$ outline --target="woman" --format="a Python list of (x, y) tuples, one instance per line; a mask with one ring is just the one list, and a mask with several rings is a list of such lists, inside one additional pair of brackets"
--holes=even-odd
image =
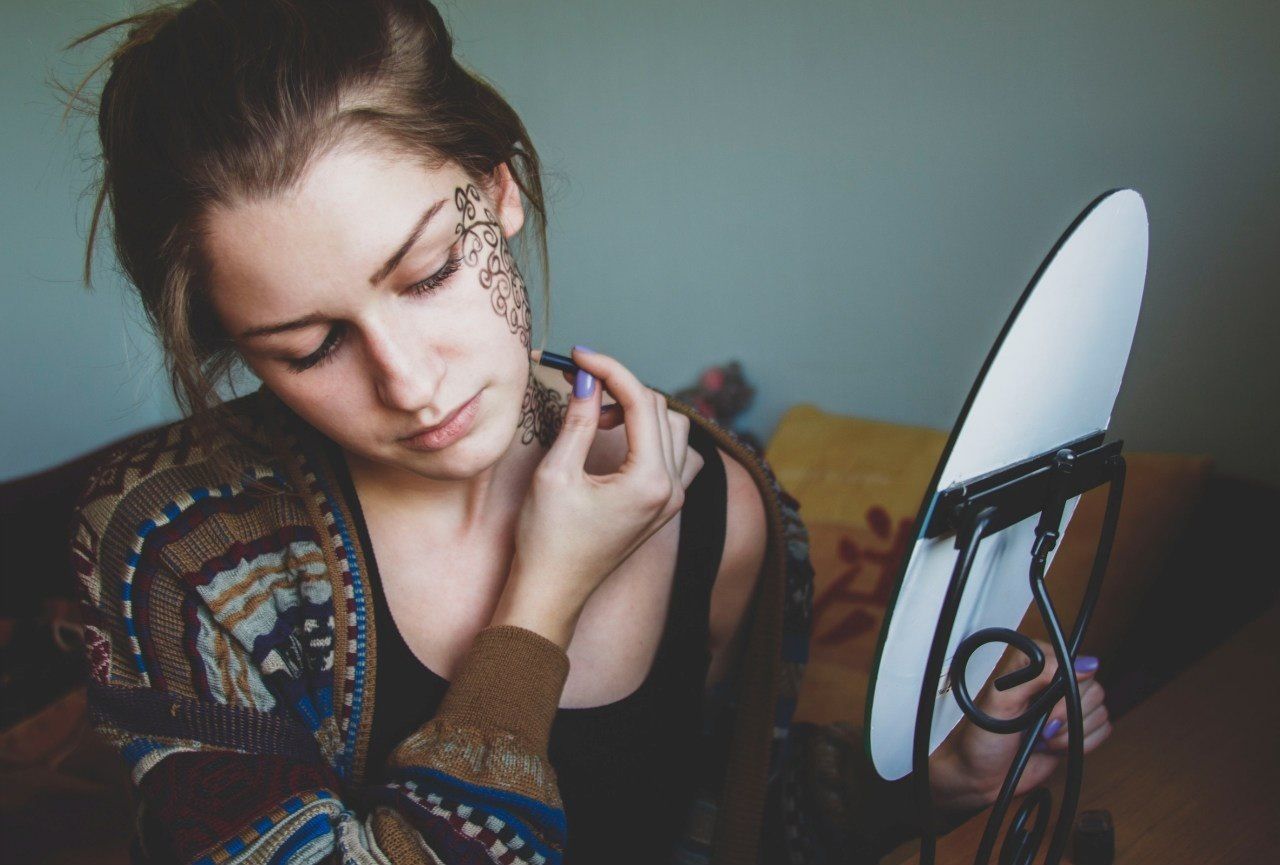
[[(537, 154), (519, 118), (492, 88), (457, 64), (439, 13), (423, 0), (350, 3), (197, 0), (117, 21), (130, 30), (112, 55), (98, 113), (105, 172), (99, 208), (110, 205), (116, 250), (158, 333), (188, 419), (128, 443), (98, 469), (81, 501), (73, 555), (85, 594), (93, 719), (129, 762), (141, 805), (137, 854), (152, 861), (557, 862), (775, 861), (792, 855), (784, 821), (808, 820), (873, 856), (913, 827), (908, 807), (885, 808), (865, 767), (825, 776), (784, 746), (807, 641), (811, 579), (804, 527), (765, 463), (726, 432), (642, 383), (614, 358), (575, 346), (573, 385), (538, 365), (526, 287), (509, 245), (530, 215), (546, 275), (545, 215)], [(938, 805), (956, 813), (988, 803), (1009, 756), (1003, 744), (969, 731), (935, 757)], [(806, 771), (806, 791), (834, 783), (838, 803), (879, 802), (809, 817), (783, 781)], [(219, 405), (218, 382), (240, 360), (263, 381), (257, 393)], [(1105, 709), (1090, 714), (1095, 743), (1105, 734)]]

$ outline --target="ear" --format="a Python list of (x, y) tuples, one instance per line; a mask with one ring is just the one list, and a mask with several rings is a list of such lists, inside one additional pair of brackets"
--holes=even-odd
[(498, 209), (498, 217), (505, 238), (513, 237), (521, 228), (524, 220), (524, 214), (519, 187), (516, 183), (507, 164), (502, 162), (494, 171), (491, 184)]

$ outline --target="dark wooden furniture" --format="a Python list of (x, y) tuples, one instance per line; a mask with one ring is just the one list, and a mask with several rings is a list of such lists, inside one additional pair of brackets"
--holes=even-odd
[[(1107, 809), (1112, 813), (1116, 840), (1116, 864), (1123, 865), (1251, 865), (1280, 861), (1280, 657), (1280, 606), (1274, 606), (1116, 722), (1111, 739), (1086, 759), (1080, 810)], [(971, 863), (988, 816), (985, 811), (939, 841), (937, 865), (967, 865)], [(917, 861), (909, 844), (885, 860), (892, 863)]]

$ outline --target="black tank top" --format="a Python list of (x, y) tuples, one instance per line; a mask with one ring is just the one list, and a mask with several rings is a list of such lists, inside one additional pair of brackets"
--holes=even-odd
[[(662, 637), (651, 670), (637, 690), (618, 701), (596, 707), (558, 709), (550, 732), (549, 753), (565, 808), (568, 837), (565, 865), (666, 863), (682, 831), (695, 791), (702, 721), (703, 691), (710, 660), (708, 629), (711, 591), (723, 552), (727, 503), (725, 470), (713, 438), (695, 422), (690, 426), (689, 443), (704, 459), (704, 466), (687, 489), (681, 519), (676, 568)], [(391, 749), (435, 715), (449, 683), (414, 657), (394, 624), (382, 588), (367, 529), (345, 462), (340, 456), (334, 461), (364, 549), (378, 631), (377, 686), (367, 765), (368, 778), (380, 777)]]

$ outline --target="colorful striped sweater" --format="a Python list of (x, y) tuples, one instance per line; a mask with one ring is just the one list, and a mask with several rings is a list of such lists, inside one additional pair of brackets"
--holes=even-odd
[[(78, 505), (71, 555), (84, 601), (91, 721), (128, 762), (140, 805), (135, 853), (144, 860), (210, 863), (560, 863), (569, 832), (546, 745), (569, 666), (563, 649), (533, 632), (513, 626), (488, 627), (477, 635), (436, 715), (394, 749), (385, 774), (371, 778), (364, 767), (377, 684), (377, 636), (362, 550), (319, 435), (263, 388), (228, 405), (233, 422), (202, 436), (188, 420), (139, 435), (114, 450), (95, 471)], [(797, 503), (781, 489), (765, 461), (721, 427), (669, 396), (669, 404), (708, 430), (719, 446), (747, 466), (765, 500), (769, 534), (765, 563), (749, 615), (747, 639), (722, 696), (714, 729), (729, 731), (723, 775), (697, 796), (673, 862), (754, 865), (761, 861), (762, 825), (795, 826), (794, 799), (783, 787), (789, 727), (807, 654), (813, 575)], [(796, 832), (777, 827), (780, 839)]]

